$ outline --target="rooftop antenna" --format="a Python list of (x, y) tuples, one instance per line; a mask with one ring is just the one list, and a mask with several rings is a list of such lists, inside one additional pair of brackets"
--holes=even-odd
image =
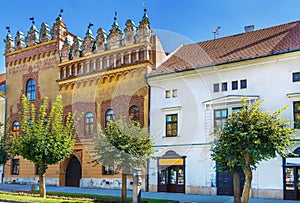
[(59, 16), (60, 17), (62, 17), (62, 14), (64, 10), (62, 9), (60, 9)]
[(8, 31), (9, 35), (11, 31), (9, 26), (6, 26), (6, 30)]
[(32, 17), (28, 19), (31, 20), (33, 25), (35, 24), (34, 17)]
[(221, 27), (219, 26), (213, 31), (214, 37), (214, 39), (216, 39), (216, 35), (219, 35), (219, 31)]

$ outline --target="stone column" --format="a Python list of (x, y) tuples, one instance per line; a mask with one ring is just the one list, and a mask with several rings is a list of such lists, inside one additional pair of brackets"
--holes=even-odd
[(65, 67), (63, 67), (63, 79), (65, 79), (67, 74), (67, 68)]
[(136, 61), (139, 61), (139, 51), (136, 51)]
[(102, 70), (103, 68), (103, 60), (104, 59), (100, 58), (99, 66), (99, 70)]
[(128, 55), (128, 63), (131, 64), (132, 63), (131, 60), (131, 51)]
[(71, 68), (70, 66), (69, 71), (68, 77), (71, 76), (72, 76), (72, 66)]
[(75, 76), (78, 76), (78, 64), (76, 64), (74, 65), (75, 69)]
[(115, 54), (113, 57), (114, 62), (113, 60), (113, 67), (116, 67), (117, 57)]
[(149, 52), (148, 47), (147, 47), (144, 53), (144, 60), (149, 60)]

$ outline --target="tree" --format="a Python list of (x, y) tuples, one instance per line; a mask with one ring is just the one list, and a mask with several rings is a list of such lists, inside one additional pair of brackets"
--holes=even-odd
[[(260, 106), (263, 101), (258, 101), (251, 105), (247, 105), (245, 97), (242, 101), (242, 108), (235, 112), (228, 118), (222, 131), (219, 132), (214, 141), (212, 148), (212, 158), (216, 161), (217, 169), (222, 172), (229, 171), (235, 175), (242, 171), (245, 173), (245, 180), (242, 198), (242, 203), (248, 203), (252, 178), (252, 171), (256, 169), (260, 161), (276, 157), (277, 153), (285, 158), (287, 152), (291, 153), (289, 147), (295, 144), (293, 141), (293, 130), (289, 127), (292, 123), (287, 120), (280, 117), (280, 113), (288, 107), (277, 110), (273, 114), (262, 111)], [(235, 202), (240, 202), (240, 196), (235, 197)]]
[(13, 155), (19, 155), (37, 165), (39, 169), (39, 176), (40, 196), (46, 198), (45, 178), (45, 174), (49, 165), (56, 164), (63, 160), (65, 157), (69, 156), (73, 149), (75, 141), (73, 122), (70, 113), (64, 123), (62, 97), (61, 95), (57, 96), (51, 108), (48, 104), (48, 98), (45, 98), (42, 105), (40, 106), (38, 111), (36, 111), (36, 107), (28, 101), (25, 95), (22, 95), (22, 109), (20, 127), (21, 130), (20, 135), (12, 138), (11, 151)]
[[(9, 157), (9, 155), (7, 151), (8, 147), (6, 144), (5, 134), (1, 134), (3, 135), (0, 135), (0, 165), (4, 164), (8, 161)], [(4, 124), (0, 123), (0, 128), (3, 128), (4, 126)], [(3, 133), (5, 130), (4, 128), (4, 130)]]
[(96, 157), (95, 162), (100, 163), (105, 166), (109, 165), (114, 164), (116, 173), (122, 170), (122, 201), (125, 202), (127, 194), (126, 193), (126, 185), (127, 179), (126, 175), (135, 167), (141, 167), (145, 166), (146, 160), (151, 157), (154, 152), (152, 148), (153, 143), (150, 137), (145, 128), (141, 128), (140, 123), (132, 120), (121, 119), (116, 121), (110, 121), (107, 123), (106, 128), (102, 128), (96, 139), (96, 143), (95, 147), (96, 153)]

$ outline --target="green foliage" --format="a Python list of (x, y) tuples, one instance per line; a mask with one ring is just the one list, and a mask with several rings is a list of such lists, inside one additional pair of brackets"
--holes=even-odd
[(150, 137), (145, 128), (141, 128), (140, 123), (135, 121), (130, 120), (120, 119), (120, 120), (108, 122), (105, 129), (101, 129), (99, 134), (96, 139), (96, 144), (95, 148), (96, 152), (96, 162), (101, 163), (105, 165), (110, 165), (114, 163), (116, 167), (116, 171), (124, 170), (129, 171), (135, 167), (139, 167), (143, 166), (146, 162), (147, 158), (151, 158), (151, 154), (155, 153), (152, 147), (153, 143)]
[(20, 155), (24, 158), (31, 161), (39, 166), (41, 175), (45, 173), (49, 165), (55, 164), (61, 161), (73, 151), (75, 141), (74, 138), (74, 127), (71, 115), (67, 117), (65, 125), (64, 124), (63, 111), (62, 96), (58, 95), (53, 103), (51, 109), (48, 106), (48, 100), (46, 97), (43, 103), (37, 112), (35, 106), (28, 101), (25, 95), (22, 95), (22, 101), (23, 111), (21, 114), (21, 135), (13, 138), (11, 148), (12, 155)]
[[(5, 164), (9, 158), (9, 153), (8, 155), (7, 148), (8, 146), (6, 144), (5, 135), (3, 134), (1, 135), (0, 136), (0, 165)], [(4, 126), (4, 124), (0, 123), (0, 128), (3, 128)]]
[[(294, 145), (293, 138), (293, 130), (289, 127), (291, 123), (284, 119), (279, 117), (281, 112), (286, 109), (286, 107), (278, 110), (272, 114), (261, 111), (260, 105), (263, 101), (258, 101), (251, 105), (247, 105), (245, 97), (242, 102), (242, 108), (237, 112), (232, 112), (232, 114), (226, 121), (224, 129), (217, 134), (212, 149), (212, 158), (217, 162), (217, 170), (224, 172), (229, 171), (233, 173), (242, 172), (245, 168), (250, 170), (255, 169), (260, 161), (276, 157), (276, 152), (282, 156), (286, 156), (286, 153), (292, 151), (287, 147)], [(245, 154), (250, 155), (250, 162), (246, 163)]]

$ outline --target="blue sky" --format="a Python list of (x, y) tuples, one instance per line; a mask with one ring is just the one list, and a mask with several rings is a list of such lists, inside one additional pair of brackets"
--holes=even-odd
[[(108, 33), (112, 24), (115, 11), (117, 12), (117, 20), (121, 28), (124, 29), (126, 19), (132, 19), (137, 26), (143, 14), (143, 8), (142, 3), (146, 4), (151, 25), (151, 29), (160, 36), (162, 42), (168, 51), (173, 50), (178, 44), (203, 41), (213, 39), (213, 30), (219, 26), (221, 27), (218, 37), (222, 37), (237, 34), (244, 32), (244, 26), (249, 25), (255, 25), (255, 30), (299, 20), (300, 20), (300, 0), (189, 0), (185, 1), (179, 0), (116, 0), (112, 1), (96, 0), (29, 0), (25, 1), (15, 0), (1, 2), (0, 15), (0, 38), (5, 39), (7, 32), (5, 27), (10, 26), (11, 32), (14, 38), (17, 31), (20, 30), (26, 35), (31, 25), (29, 18), (34, 16), (36, 25), (39, 29), (41, 24), (45, 22), (51, 27), (55, 20), (58, 16), (60, 9), (65, 9), (62, 15), (67, 27), (68, 31), (83, 38), (88, 26), (89, 22), (95, 24), (91, 29), (95, 37), (98, 28), (101, 27)], [(4, 58), (1, 54), (0, 61), (0, 73), (5, 72)], [(0, 45), (0, 49), (4, 54), (4, 43), (2, 39)]]

